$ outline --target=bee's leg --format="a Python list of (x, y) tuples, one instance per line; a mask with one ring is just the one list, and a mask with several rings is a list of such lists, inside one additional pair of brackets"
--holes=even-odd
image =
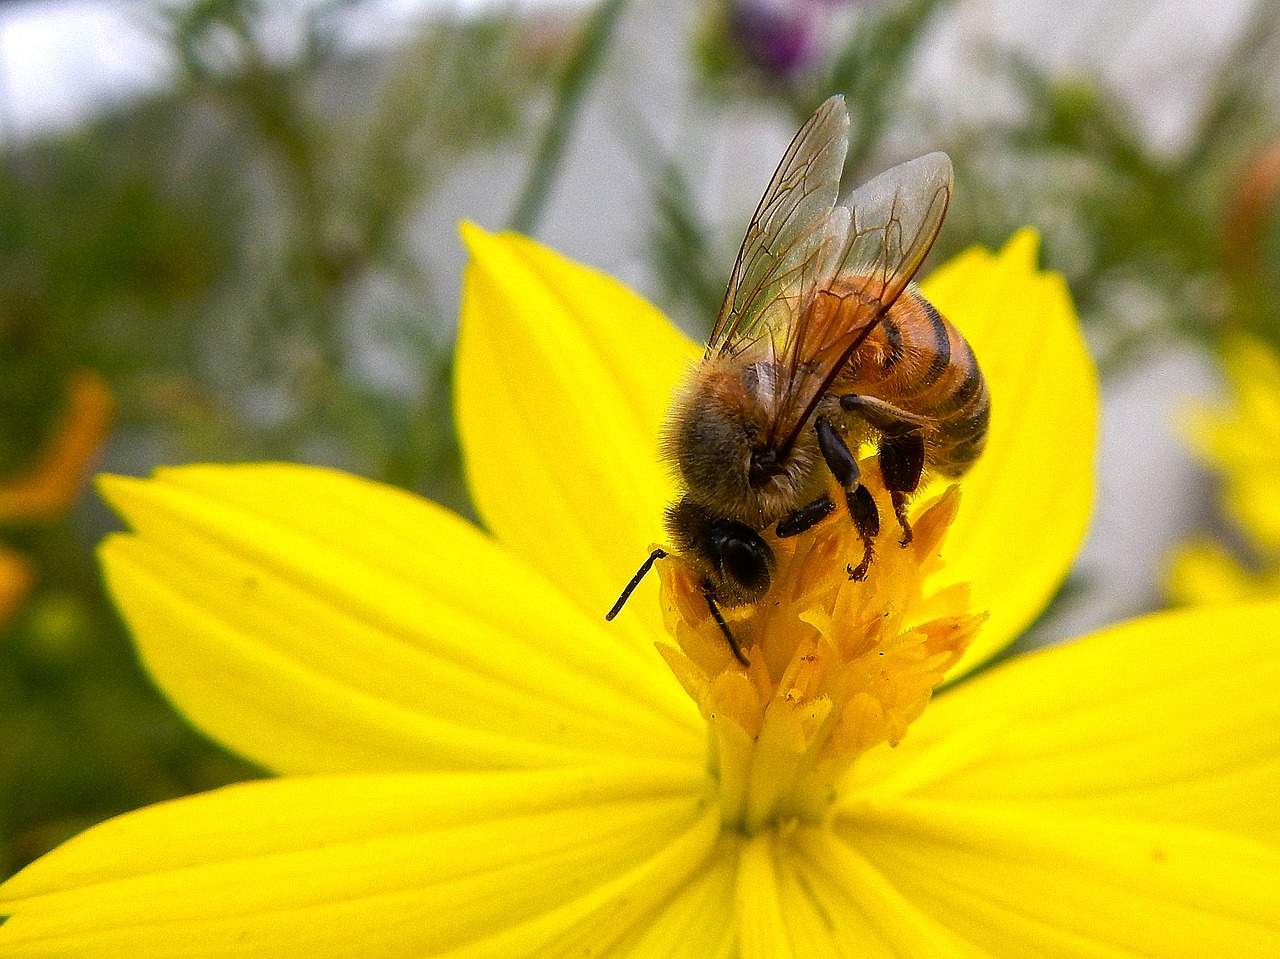
[(864, 546), (864, 555), (857, 567), (850, 568), (849, 575), (856, 580), (864, 579), (872, 559), (875, 539), (880, 529), (879, 513), (871, 493), (860, 483), (860, 472), (856, 458), (839, 432), (826, 416), (819, 416), (815, 422), (815, 430), (824, 460), (839, 484), (845, 490), (846, 504)]
[(709, 583), (703, 583), (703, 593), (713, 618), (725, 637), (735, 657), (744, 667), (749, 666), (749, 662), (723, 617), (715, 601), (713, 592)]
[(855, 414), (881, 434), (895, 436), (925, 427), (929, 423), (926, 418), (903, 409), (877, 397), (855, 394), (847, 394), (839, 398), (841, 407), (846, 412)]
[(827, 494), (823, 494), (820, 498), (796, 510), (778, 522), (774, 533), (780, 538), (786, 538), (795, 536), (806, 531), (828, 516), (835, 509), (835, 504)]
[(923, 434), (917, 430), (896, 435), (881, 434), (878, 446), (878, 460), (886, 487), (890, 493), (896, 517), (903, 532), (903, 536), (900, 542), (903, 547), (912, 541), (912, 532), (906, 513), (907, 499), (919, 486), (925, 459), (925, 446)]
[(863, 541), (864, 547), (863, 559), (858, 566), (848, 570), (850, 578), (859, 581), (864, 580), (872, 558), (874, 540), (880, 530), (880, 520), (879, 511), (869, 490), (860, 483), (855, 490), (846, 492), (847, 504), (855, 525)]

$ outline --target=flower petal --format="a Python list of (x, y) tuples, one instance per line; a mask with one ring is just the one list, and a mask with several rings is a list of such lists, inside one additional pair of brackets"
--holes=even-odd
[(741, 843), (737, 893), (742, 959), (783, 959), (788, 956), (809, 959), (899, 959), (907, 956), (934, 959), (976, 959), (980, 954), (905, 899), (879, 873), (827, 827), (802, 826), (781, 836), (772, 830), (761, 833)]
[(803, 887), (831, 928), (831, 936), (839, 941), (857, 945), (857, 955), (869, 959), (882, 956), (889, 959), (907, 956), (934, 959), (973, 959), (985, 955), (942, 926), (907, 899), (859, 852), (828, 829), (801, 829), (796, 834), (796, 870), (798, 875), (807, 877)]
[(916, 907), (976, 946), (1002, 957), (1270, 957), (1280, 954), (1280, 813), (1273, 796), (1280, 777), (1280, 704), (1273, 693), (1280, 680), (1280, 603), (1201, 609), (1138, 620), (1077, 643), (1014, 660), (939, 697), (897, 749), (868, 753), (840, 804), (840, 834)]
[(1192, 828), (1120, 819), (1053, 814), (1021, 804), (946, 803), (902, 799), (866, 809), (842, 822), (840, 832), (911, 901), (961, 937), (1003, 959), (1090, 959), (1114, 957), (1273, 959), (1280, 951), (1280, 850), (1256, 842)]
[(705, 797), (706, 781), (673, 775), (660, 766), (645, 774), (637, 769), (488, 774), (381, 775), (283, 779), (238, 786), (129, 813), (78, 836), (0, 887), (0, 909), (12, 916), (0, 929), (0, 952), (14, 959), (30, 957), (253, 957), (321, 959), (423, 956), (509, 959), (603, 949), (659, 910), (709, 856), (719, 831), (719, 814)]
[(1272, 560), (1280, 550), (1280, 510), (1275, 493), (1280, 477), (1280, 458), (1277, 454), (1277, 443), (1280, 439), (1280, 356), (1267, 344), (1249, 337), (1234, 337), (1225, 344), (1224, 361), (1230, 377), (1233, 405), (1227, 410), (1197, 410), (1187, 421), (1188, 436), (1204, 461), (1220, 475), (1225, 484), (1224, 505), (1256, 549)]
[[(499, 539), (555, 583), (590, 616), (601, 618), (644, 558), (648, 545), (662, 539), (662, 513), (673, 497), (673, 487), (658, 458), (658, 434), (675, 384), (699, 355), (696, 347), (645, 301), (608, 277), (569, 261), (530, 240), (510, 234), (493, 236), (470, 226), (463, 231), (473, 259), (465, 278), (456, 367), (456, 409), (470, 490), (485, 524)], [(647, 649), (662, 631), (654, 584), (648, 584), (611, 629)]]
[(734, 898), (738, 858), (738, 841), (723, 836), (710, 856), (662, 909), (637, 926), (606, 955), (620, 959), (669, 959), (678, 956), (688, 956), (700, 959), (731, 959), (737, 944), (737, 916)]
[(792, 942), (789, 926), (792, 917), (785, 914), (778, 872), (775, 836), (771, 830), (755, 835), (743, 845), (739, 858), (737, 899), (740, 930), (739, 956), (743, 959), (795, 959), (797, 953)]
[(1144, 618), (1073, 643), (1013, 660), (938, 697), (895, 751), (880, 749), (864, 756), (844, 802), (852, 815), (863, 802), (901, 796), (960, 803), (1028, 803), (1041, 810), (1092, 817), (1136, 819), (1234, 833), (1280, 847), (1280, 806), (1273, 797), (1280, 778), (1280, 650), (1280, 604), (1274, 603), (1199, 608)]
[(1172, 603), (1191, 605), (1265, 599), (1280, 596), (1280, 568), (1257, 571), (1248, 569), (1218, 540), (1198, 539), (1181, 544), (1169, 557), (1166, 578), (1166, 591)]
[(610, 756), (658, 757), (699, 766), (704, 748), (698, 716), (656, 656), (634, 651), (580, 613), (555, 590), (468, 524), (423, 499), (339, 473), (299, 466), (186, 467), (161, 471), (153, 481), (104, 478), (104, 492), (137, 532), (111, 538), (101, 551), (109, 582), (152, 676), (196, 724), (230, 747), (276, 770), (302, 772), (523, 768), (595, 762)]
[(1038, 239), (1032, 231), (1016, 234), (999, 254), (973, 249), (935, 272), (922, 286), (927, 297), (967, 336), (980, 363), (992, 395), (992, 418), (986, 451), (962, 481), (964, 501), (947, 541), (944, 578), (971, 581), (973, 609), (990, 611), (989, 621), (951, 675), (960, 676), (1004, 647), (1040, 613), (1063, 579), (1087, 530), (1092, 501), (1094, 457), (1099, 415), (1096, 377), (1063, 279), (1036, 269)]

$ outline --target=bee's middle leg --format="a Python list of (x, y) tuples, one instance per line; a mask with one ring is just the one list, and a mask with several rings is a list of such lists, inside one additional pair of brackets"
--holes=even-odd
[[(856, 580), (864, 579), (873, 557), (874, 541), (880, 530), (879, 512), (874, 499), (860, 480), (860, 472), (856, 458), (839, 432), (826, 416), (818, 416), (814, 427), (825, 463), (845, 493), (846, 504), (864, 546), (863, 558), (857, 566), (850, 569), (850, 577)], [(829, 498), (825, 497), (829, 514), (831, 506)], [(809, 507), (805, 507), (796, 513), (804, 512)], [(779, 523), (779, 535), (783, 534)]]

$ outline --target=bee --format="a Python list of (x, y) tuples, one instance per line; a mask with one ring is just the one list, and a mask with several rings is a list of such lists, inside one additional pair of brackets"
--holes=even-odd
[[(941, 228), (952, 190), (952, 167), (945, 153), (932, 153), (896, 166), (855, 190), (842, 205), (836, 201), (848, 143), (849, 118), (842, 96), (829, 98), (803, 126), (784, 155), (748, 227), (703, 358), (677, 393), (662, 434), (662, 454), (676, 475), (682, 495), (666, 512), (665, 528), (674, 552), (699, 576), (708, 605), (738, 660), (748, 662), (719, 610), (756, 603), (767, 595), (776, 567), (766, 531), (781, 539), (804, 533), (836, 512), (833, 479), (864, 548), (858, 564), (847, 566), (852, 579), (866, 578), (880, 529), (879, 507), (860, 479), (858, 448), (870, 442), (906, 546), (912, 539), (906, 505), (928, 475), (958, 478), (978, 459), (985, 442), (991, 405), (986, 382), (967, 340), (910, 283)], [(669, 554), (662, 548), (653, 551), (606, 616), (611, 621), (655, 561)]]

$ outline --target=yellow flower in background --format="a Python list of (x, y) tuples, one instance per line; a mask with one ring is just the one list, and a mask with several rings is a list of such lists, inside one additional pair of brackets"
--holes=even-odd
[(1169, 594), (1175, 602), (1188, 604), (1256, 598), (1280, 598), (1280, 358), (1269, 346), (1252, 339), (1239, 338), (1229, 345), (1223, 357), (1233, 399), (1228, 409), (1202, 410), (1191, 419), (1190, 439), (1199, 458), (1221, 479), (1223, 511), (1245, 540), (1257, 563), (1246, 567), (1222, 542), (1205, 538), (1186, 543), (1172, 555), (1167, 582)]
[(472, 231), (457, 363), (457, 409), (470, 485), (487, 534), (420, 498), (330, 471), (283, 465), (170, 468), (151, 480), (107, 479), (103, 490), (134, 528), (102, 549), (110, 585), (156, 681), (200, 728), (283, 776), (138, 810), (89, 830), (0, 886), (0, 955), (7, 957), (674, 957), (1273, 957), (1280, 954), (1280, 805), (1272, 800), (1280, 772), (1278, 605), (1226, 608), (1155, 617), (1008, 663), (925, 702), (934, 685), (991, 657), (1037, 614), (1062, 578), (1088, 521), (1096, 386), (1062, 282), (1034, 269), (1035, 238), (1023, 233), (998, 255), (974, 250), (931, 277), (925, 292), (965, 332), (988, 373), (995, 409), (987, 453), (958, 491), (927, 489), (914, 509), (917, 542), (906, 550), (885, 539), (865, 584), (846, 576), (847, 524), (828, 522), (786, 548), (769, 601), (734, 618), (752, 660), (744, 670), (691, 596), (687, 572), (669, 560), (612, 625), (602, 615), (654, 540), (672, 489), (654, 453), (671, 387), (698, 350), (628, 290), (527, 240)]
[[(50, 521), (68, 511), (83, 490), (88, 475), (108, 435), (113, 417), (114, 401), (105, 379), (93, 370), (75, 369), (68, 374), (65, 411), (33, 461), (26, 469), (0, 481), (0, 526), (23, 525)], [(35, 582), (36, 574), (30, 561), (20, 553), (0, 543), (0, 630), (21, 607)]]

